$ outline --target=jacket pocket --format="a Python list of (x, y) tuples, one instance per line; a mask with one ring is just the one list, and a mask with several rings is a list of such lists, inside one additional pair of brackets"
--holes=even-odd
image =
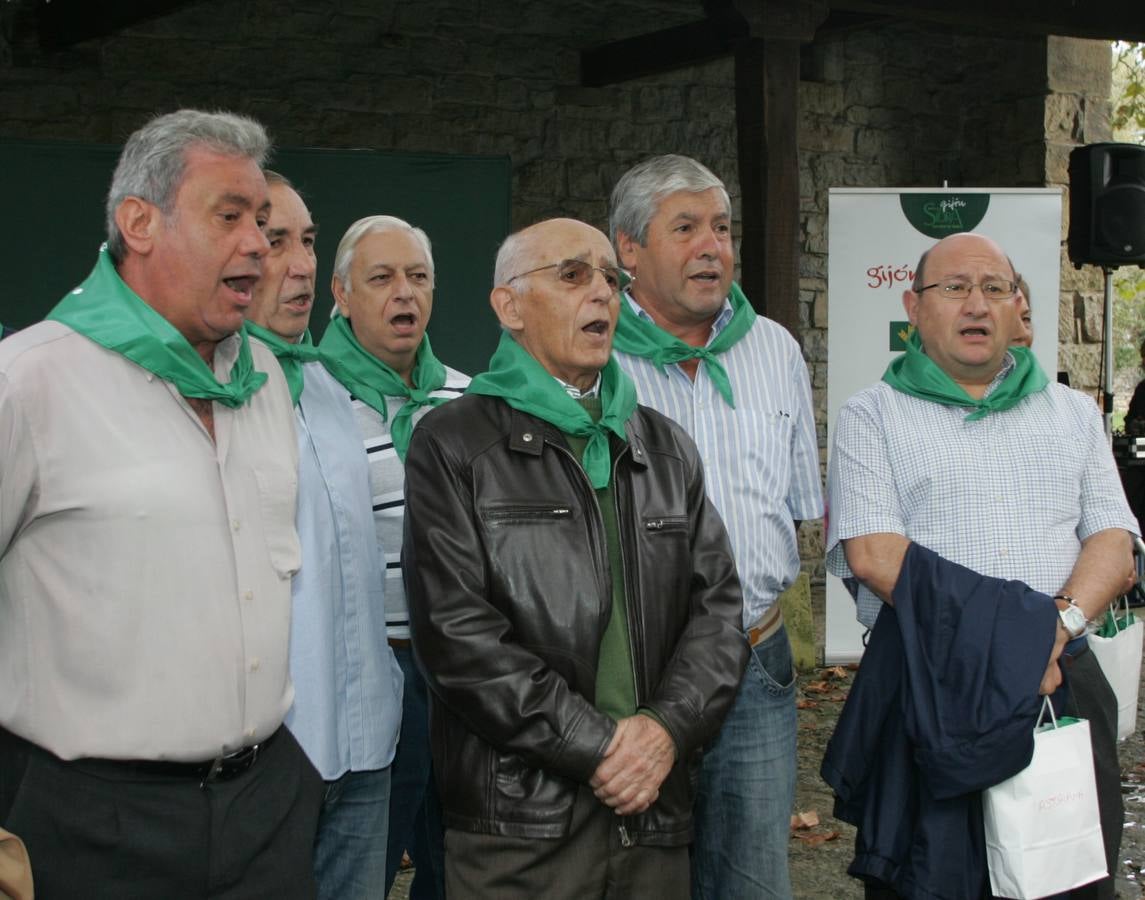
[(521, 524), (540, 524), (566, 522), (572, 518), (573, 510), (569, 504), (556, 501), (540, 503), (501, 503), (485, 505), (481, 510), (481, 516), (490, 527)]
[(689, 517), (677, 515), (676, 516), (644, 517), (644, 530), (650, 534), (668, 534), (688, 531), (690, 522)]

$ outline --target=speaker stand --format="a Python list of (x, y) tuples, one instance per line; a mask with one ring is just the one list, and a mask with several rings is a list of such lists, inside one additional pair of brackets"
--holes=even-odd
[(1112, 446), (1112, 421), (1114, 394), (1113, 335), (1114, 331), (1113, 327), (1112, 268), (1103, 265), (1104, 285), (1103, 339), (1103, 401), (1102, 406), (1105, 432)]

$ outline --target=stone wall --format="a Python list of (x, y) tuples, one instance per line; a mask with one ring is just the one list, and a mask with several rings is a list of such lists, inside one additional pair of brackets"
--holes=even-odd
[[(56, 53), (40, 52), (19, 1), (0, 4), (0, 136), (119, 143), (150, 114), (182, 106), (222, 107), (248, 112), (265, 122), (280, 145), (506, 155), (511, 158), (514, 227), (556, 214), (575, 216), (604, 227), (610, 186), (629, 165), (653, 153), (678, 152), (698, 157), (724, 178), (738, 210), (733, 61), (725, 59), (602, 88), (580, 87), (579, 49), (701, 18), (696, 0), (639, 0), (548, 2), (345, 0), (305, 4), (296, 0), (208, 0), (117, 34)], [(826, 442), (827, 190), (832, 186), (1037, 186), (1067, 183), (1066, 162), (1071, 146), (1108, 138), (1109, 51), (1105, 43), (1050, 38), (999, 38), (952, 30), (889, 23), (823, 37), (804, 49), (799, 137), (802, 250), (800, 294), (803, 347), (812, 375), (823, 454)], [(1077, 384), (1095, 384), (1100, 320), (1100, 281), (1063, 263), (1061, 312), (1062, 358)], [(821, 577), (822, 533), (814, 524), (804, 528), (802, 549), (814, 576)]]

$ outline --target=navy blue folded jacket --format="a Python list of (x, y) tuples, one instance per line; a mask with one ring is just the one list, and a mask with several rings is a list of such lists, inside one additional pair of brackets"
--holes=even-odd
[[(884, 605), (873, 630), (860, 667), (821, 766), (821, 775), (836, 793), (835, 817), (857, 826), (856, 853), (848, 874), (889, 884), (903, 897), (961, 900), (989, 896), (980, 791), (1023, 770), (1033, 755), (1033, 732), (1042, 702), (1037, 692), (1055, 639), (1058, 617), (1055, 601), (1020, 582), (984, 577), (911, 542), (892, 596), (894, 607)], [(1054, 707), (1062, 709), (1064, 690), (1054, 696)]]

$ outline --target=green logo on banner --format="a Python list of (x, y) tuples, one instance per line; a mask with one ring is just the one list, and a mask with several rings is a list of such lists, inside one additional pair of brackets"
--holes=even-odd
[(982, 220), (989, 206), (990, 195), (985, 193), (962, 194), (951, 192), (938, 193), (903, 193), (899, 195), (901, 208), (908, 222), (918, 231), (931, 238), (940, 239), (951, 234), (973, 230)]
[(893, 352), (898, 352), (905, 351), (906, 347), (906, 342), (914, 328), (908, 321), (891, 321), (889, 324), (889, 350)]

